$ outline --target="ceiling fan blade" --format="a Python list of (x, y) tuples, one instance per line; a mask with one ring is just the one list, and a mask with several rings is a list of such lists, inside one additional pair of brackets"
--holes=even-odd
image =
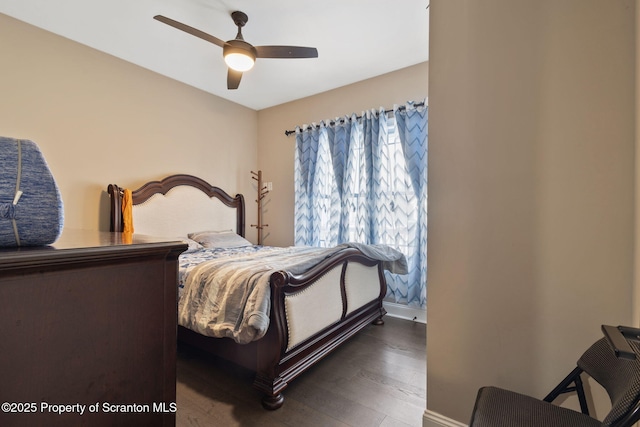
[(227, 88), (231, 90), (232, 89), (237, 89), (239, 86), (243, 73), (230, 68), (228, 69), (227, 84)]
[(182, 23), (166, 17), (161, 15), (157, 15), (153, 18), (166, 24), (190, 34), (212, 43), (222, 47), (226, 44), (226, 42), (202, 31)]
[(318, 56), (317, 48), (292, 46), (255, 46), (258, 58), (317, 58)]

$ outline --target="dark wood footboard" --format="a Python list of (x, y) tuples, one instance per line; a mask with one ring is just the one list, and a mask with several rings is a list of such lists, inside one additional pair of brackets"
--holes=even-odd
[[(268, 409), (278, 409), (283, 403), (282, 392), (292, 380), (332, 351), (345, 341), (370, 323), (383, 324), (382, 318), (386, 313), (382, 305), (382, 300), (386, 293), (386, 283), (380, 263), (368, 258), (355, 249), (348, 249), (327, 260), (304, 275), (297, 276), (281, 271), (274, 273), (271, 277), (272, 303), (271, 310), (271, 320), (269, 331), (260, 344), (263, 356), (258, 362), (254, 386), (264, 393), (263, 405)], [(288, 348), (289, 328), (286, 307), (287, 296), (303, 292), (312, 286), (329, 271), (336, 268), (341, 269), (339, 286), (342, 299), (342, 314), (339, 320), (307, 338), (292, 348)], [(345, 287), (345, 272), (350, 262), (377, 269), (377, 297), (347, 315), (348, 302)]]

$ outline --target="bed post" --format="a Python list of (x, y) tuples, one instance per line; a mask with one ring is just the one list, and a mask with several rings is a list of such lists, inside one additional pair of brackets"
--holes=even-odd
[(381, 288), (380, 293), (378, 300), (379, 300), (379, 304), (380, 316), (373, 321), (372, 324), (378, 326), (384, 325), (384, 321), (383, 317), (387, 314), (386, 310), (384, 309), (383, 302), (385, 296), (387, 292), (387, 284), (383, 268), (381, 262), (378, 265), (378, 274)]
[(272, 305), (270, 320), (270, 326), (265, 337), (258, 342), (258, 363), (253, 386), (264, 393), (262, 404), (265, 409), (272, 410), (280, 409), (284, 402), (282, 391), (288, 386), (288, 382), (281, 376), (280, 366), (286, 335), (285, 319), (281, 318), (284, 312), (283, 303), (284, 299), (282, 287), (288, 282), (288, 275), (283, 271), (277, 271), (272, 274), (270, 278)]
[(123, 189), (113, 183), (108, 186), (108, 193), (110, 197), (110, 232), (123, 232), (122, 211), (122, 201)]

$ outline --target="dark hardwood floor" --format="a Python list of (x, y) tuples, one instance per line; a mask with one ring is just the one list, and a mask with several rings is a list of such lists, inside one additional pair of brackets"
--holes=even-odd
[(177, 378), (177, 427), (206, 426), (293, 426), (377, 426), (388, 427), (421, 426), (426, 394), (426, 325), (387, 316), (383, 326), (370, 325), (308, 371), (294, 380), (284, 392), (285, 402), (281, 410), (265, 411), (260, 404), (261, 394), (252, 387), (253, 377), (251, 373), (181, 344), (178, 351)]

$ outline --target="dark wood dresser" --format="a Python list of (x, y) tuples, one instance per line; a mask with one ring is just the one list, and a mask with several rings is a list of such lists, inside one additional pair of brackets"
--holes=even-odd
[(59, 240), (51, 246), (34, 248), (0, 249), (0, 420), (0, 426), (175, 426), (177, 299), (177, 258), (186, 248), (186, 244), (136, 236), (128, 240), (122, 234), (65, 230)]

